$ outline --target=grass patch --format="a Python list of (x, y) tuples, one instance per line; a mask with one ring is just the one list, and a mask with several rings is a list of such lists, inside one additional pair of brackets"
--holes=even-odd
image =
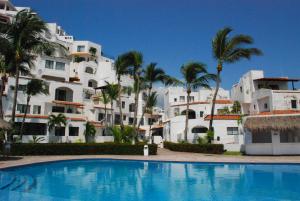
[(244, 155), (240, 152), (236, 151), (227, 151), (222, 154), (224, 155), (237, 156), (239, 156)]

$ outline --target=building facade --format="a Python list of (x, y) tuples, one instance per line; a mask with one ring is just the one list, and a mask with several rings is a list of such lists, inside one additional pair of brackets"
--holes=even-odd
[[(46, 23), (50, 32), (44, 33), (44, 37), (48, 40), (59, 44), (65, 48), (57, 48), (53, 54), (49, 55), (39, 55), (35, 61), (30, 76), (21, 74), (18, 89), (18, 95), (16, 113), (16, 123), (20, 125), (22, 121), (26, 107), (26, 102), (27, 96), (25, 93), (27, 83), (33, 78), (41, 79), (45, 81), (49, 87), (49, 95), (38, 95), (31, 98), (25, 122), (23, 141), (26, 142), (32, 140), (33, 135), (40, 137), (44, 137), (44, 142), (79, 142), (84, 141), (85, 124), (89, 122), (95, 126), (97, 130), (95, 141), (100, 142), (113, 141), (113, 137), (107, 132), (105, 132), (105, 107), (99, 98), (101, 91), (96, 89), (107, 84), (105, 82), (116, 83), (116, 76), (114, 68), (114, 60), (103, 56), (102, 46), (90, 41), (77, 41), (73, 36), (68, 34), (57, 23)], [(123, 93), (121, 97), (121, 103), (114, 101), (113, 106), (107, 104), (107, 121), (110, 125), (113, 113), (115, 124), (120, 124), (120, 118), (122, 118), (125, 125), (129, 125), (133, 124), (134, 110), (134, 94)], [(5, 87), (3, 99), (5, 117), (7, 121), (11, 118), (15, 77), (8, 77)], [(6, 23), (12, 20), (16, 13), (24, 8), (16, 7), (6, 0), (0, 0), (0, 14), (7, 20), (2, 23)], [(161, 116), (155, 113), (157, 115), (145, 115), (142, 121), (140, 132), (141, 139), (149, 136), (150, 124), (158, 124)], [(67, 118), (67, 123), (66, 127), (61, 129), (57, 128), (49, 131), (47, 124), (49, 115), (56, 115), (60, 113), (64, 114)], [(141, 119), (144, 102), (143, 99), (143, 92), (139, 96), (138, 121)], [(133, 86), (133, 79), (129, 76), (122, 76), (122, 86)], [(119, 110), (119, 104), (122, 108), (124, 117), (120, 117)]]

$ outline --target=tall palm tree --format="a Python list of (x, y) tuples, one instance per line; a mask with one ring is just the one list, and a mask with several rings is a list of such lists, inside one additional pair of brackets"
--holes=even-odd
[(152, 122), (153, 106), (154, 108), (157, 104), (157, 96), (158, 96), (156, 92), (151, 92), (149, 96), (147, 97), (146, 106), (146, 110), (150, 115), (151, 120), (150, 121), (149, 130), (149, 134), (150, 140), (152, 136), (151, 137), (152, 132), (151, 131), (152, 126)]
[(244, 58), (249, 60), (252, 56), (257, 55), (262, 55), (261, 49), (253, 48), (247, 48), (244, 46), (253, 44), (253, 40), (251, 36), (241, 34), (233, 36), (234, 37), (229, 37), (229, 35), (232, 31), (232, 28), (226, 27), (217, 32), (212, 42), (212, 46), (213, 54), (214, 58), (218, 61), (217, 70), (216, 86), (212, 102), (211, 115), (209, 126), (209, 129), (212, 133), (213, 120), (215, 107), (215, 103), (220, 86), (221, 78), (220, 74), (223, 69), (223, 64), (226, 63), (231, 64), (229, 63), (234, 63)]
[[(116, 101), (118, 97), (119, 87), (117, 84), (112, 84), (108, 82), (106, 82), (107, 86), (106, 84), (106, 88), (105, 90), (110, 100), (111, 104), (111, 120), (113, 126), (114, 124), (114, 104), (113, 106), (114, 101)], [(121, 105), (120, 107), (122, 107)]]
[[(35, 13), (30, 10), (23, 10), (18, 12), (16, 16), (13, 18), (12, 23), (7, 26), (0, 31), (3, 33), (0, 37), (10, 42), (11, 46), (11, 62), (14, 69), (15, 81), (15, 85), (13, 102), (12, 113), (12, 122), (16, 121), (15, 120), (15, 116), (17, 100), (17, 96), (21, 66), (28, 65), (28, 67), (31, 67), (37, 55), (41, 54), (45, 52), (53, 51), (52, 43), (48, 41), (43, 37), (43, 33), (48, 31), (46, 24)], [(10, 135), (8, 140), (12, 140), (12, 135)]]
[(27, 84), (26, 90), (25, 92), (27, 96), (27, 99), (25, 111), (22, 122), (20, 130), (20, 138), (22, 141), (23, 134), (23, 130), (29, 104), (30, 101), (32, 96), (35, 96), (41, 94), (48, 95), (49, 93), (49, 88), (47, 83), (42, 80), (38, 79), (31, 79)]
[(103, 89), (102, 91), (101, 89), (101, 95), (99, 97), (100, 101), (104, 104), (104, 111), (105, 115), (104, 113), (105, 121), (105, 125), (107, 122), (107, 104), (111, 103), (110, 102), (110, 98), (107, 92), (105, 92), (107, 91)]
[(115, 62), (115, 69), (117, 78), (118, 92), (119, 111), (120, 115), (120, 120), (121, 128), (122, 132), (124, 130), (123, 115), (121, 104), (122, 84), (121, 86), (121, 77), (125, 75), (129, 74), (129, 66), (127, 58), (127, 53), (126, 53), (117, 57), (116, 61)]
[(57, 116), (55, 115), (50, 115), (48, 118), (48, 130), (51, 131), (57, 127), (61, 128), (62, 127), (67, 125), (67, 120), (66, 116), (61, 113), (60, 112)]
[(190, 95), (192, 91), (192, 89), (199, 88), (199, 87), (210, 88), (209, 83), (210, 80), (214, 80), (215, 79), (215, 75), (208, 73), (205, 64), (197, 62), (191, 62), (181, 67), (181, 72), (183, 76), (184, 81), (181, 81), (181, 85), (185, 87), (187, 94), (187, 98), (186, 111), (185, 113), (186, 117), (184, 135), (184, 140), (187, 141), (188, 125), (188, 120), (190, 99)]
[[(164, 83), (167, 76), (164, 71), (164, 70), (155, 66), (158, 64), (154, 63), (150, 63), (143, 72), (143, 81), (147, 90), (147, 99), (149, 98), (151, 93), (152, 93), (152, 88), (154, 83), (160, 82)], [(144, 105), (142, 116), (137, 127), (139, 129), (142, 122), (146, 107), (147, 104)], [(146, 101), (147, 103), (147, 100)]]
[(7, 81), (6, 72), (6, 66), (4, 61), (4, 57), (0, 56), (0, 70), (1, 78), (0, 95), (0, 118), (2, 119), (4, 118), (3, 109), (3, 104), (2, 99), (3, 93), (5, 89), (6, 79)]

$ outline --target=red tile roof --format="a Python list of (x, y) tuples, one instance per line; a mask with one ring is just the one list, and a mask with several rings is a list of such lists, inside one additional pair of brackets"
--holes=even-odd
[[(226, 115), (214, 115), (213, 119), (216, 120), (238, 120), (242, 117), (239, 115), (233, 115), (230, 114)], [(211, 115), (207, 115), (204, 119), (206, 120), (210, 120), (211, 119)]]
[(296, 114), (300, 113), (300, 110), (274, 110), (270, 112), (260, 112), (259, 115), (269, 115), (284, 114)]

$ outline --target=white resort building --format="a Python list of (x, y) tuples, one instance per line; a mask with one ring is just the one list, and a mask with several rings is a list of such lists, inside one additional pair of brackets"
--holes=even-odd
[[(32, 135), (45, 137), (45, 142), (75, 142), (84, 141), (85, 124), (89, 122), (97, 128), (95, 142), (102, 142), (113, 141), (113, 136), (109, 136), (104, 130), (105, 112), (103, 103), (97, 98), (102, 88), (106, 85), (106, 81), (112, 83), (116, 83), (116, 76), (114, 68), (114, 60), (104, 56), (101, 45), (88, 41), (76, 41), (72, 35), (68, 35), (57, 23), (48, 23), (49, 33), (43, 34), (46, 39), (60, 44), (66, 48), (67, 52), (57, 49), (54, 55), (49, 56), (45, 55), (38, 56), (35, 62), (35, 67), (31, 71), (32, 76), (21, 74), (18, 92), (16, 122), (21, 123), (26, 107), (26, 101), (27, 97), (25, 93), (26, 85), (30, 79), (37, 78), (46, 81), (49, 86), (49, 95), (40, 95), (32, 97), (25, 122), (25, 135), (22, 141), (27, 142), (32, 139)], [(213, 124), (214, 132), (214, 143), (224, 144), (225, 150), (236, 151), (244, 151), (248, 154), (255, 155), (271, 155), (300, 154), (300, 90), (295, 89), (294, 83), (300, 79), (290, 79), (286, 77), (272, 78), (264, 77), (263, 71), (257, 70), (251, 70), (241, 77), (238, 83), (233, 86), (231, 92), (223, 89), (219, 90), (216, 102), (215, 113)], [(169, 87), (164, 90), (164, 109), (156, 107), (153, 114), (145, 114), (139, 132), (141, 139), (148, 138), (150, 129), (155, 143), (159, 143), (163, 140), (173, 142), (179, 142), (184, 139), (185, 115), (188, 111), (188, 142), (197, 143), (197, 138), (205, 136), (208, 130), (214, 90), (202, 89), (195, 90), (191, 93), (190, 110), (186, 111), (187, 98), (186, 91), (180, 87)], [(107, 105), (109, 124), (113, 113), (115, 123), (120, 124), (121, 117), (126, 125), (133, 125), (134, 107), (134, 94), (127, 94), (123, 93), (120, 102), (114, 101), (113, 106)], [(6, 121), (11, 118), (13, 98), (13, 90), (15, 83), (14, 77), (8, 77), (3, 96), (4, 113)], [(0, 0), (0, 23), (8, 23), (18, 11), (26, 8), (16, 7), (7, 0)], [(63, 128), (57, 128), (50, 132), (47, 126), (49, 115), (63, 113), (67, 118), (67, 126)], [(125, 86), (133, 86), (133, 79), (129, 76), (123, 76), (121, 84)], [(144, 103), (143, 98), (143, 92), (139, 96), (138, 121), (141, 117)], [(240, 102), (241, 112), (231, 111), (235, 102)], [(119, 105), (123, 111), (123, 117), (119, 113)]]
[(231, 93), (232, 95), (232, 99), (240, 102), (244, 114), (249, 116), (244, 117), (243, 120), (245, 136), (245, 150), (246, 154), (257, 155), (287, 155), (300, 154), (300, 90), (295, 90), (295, 82), (299, 81), (299, 79), (290, 79), (286, 77), (264, 77), (264, 72), (259, 70), (252, 70), (243, 75), (239, 82), (233, 86)]
[[(38, 57), (35, 62), (35, 67), (31, 71), (32, 76), (21, 75), (18, 89), (18, 93), (16, 117), (16, 122), (21, 123), (25, 112), (27, 95), (24, 92), (27, 82), (34, 77), (46, 81), (49, 87), (49, 95), (38, 95), (31, 98), (30, 105), (28, 109), (25, 124), (23, 141), (27, 142), (32, 139), (32, 135), (41, 136), (45, 137), (45, 142), (76, 142), (84, 141), (85, 123), (90, 122), (98, 129), (94, 141), (99, 142), (113, 141), (113, 136), (108, 136), (104, 131), (104, 105), (97, 97), (100, 92), (100, 88), (106, 85), (105, 81), (112, 83), (116, 83), (116, 77), (114, 67), (114, 60), (104, 57), (101, 45), (88, 41), (76, 41), (73, 36), (67, 34), (60, 26), (55, 23), (48, 23), (49, 33), (45, 33), (44, 37), (49, 40), (63, 45), (67, 50), (67, 54), (63, 51), (58, 50), (51, 56), (43, 55)], [(123, 94), (121, 98), (121, 103), (115, 102), (112, 109), (110, 104), (107, 105), (109, 120), (113, 111), (115, 114), (115, 123), (119, 125), (121, 117), (125, 125), (129, 125), (133, 123), (134, 109), (134, 94)], [(7, 121), (11, 118), (13, 99), (13, 90), (15, 83), (14, 77), (9, 77), (6, 84), (3, 98), (4, 106), (4, 114)], [(16, 13), (25, 8), (15, 7), (7, 0), (0, 0), (0, 18), (3, 24), (8, 22)], [(153, 127), (160, 123), (161, 116), (157, 109), (152, 116), (145, 113), (144, 119), (141, 124), (140, 131), (141, 138), (149, 136), (149, 124), (154, 124)], [(57, 128), (49, 133), (47, 125), (49, 115), (56, 114), (63, 113), (67, 118), (67, 126), (61, 129)], [(128, 76), (122, 76), (122, 86), (132, 86), (133, 82), (132, 78)], [(142, 115), (143, 102), (142, 93), (139, 98), (138, 122)], [(123, 118), (119, 113), (119, 105), (120, 103), (123, 111)]]

